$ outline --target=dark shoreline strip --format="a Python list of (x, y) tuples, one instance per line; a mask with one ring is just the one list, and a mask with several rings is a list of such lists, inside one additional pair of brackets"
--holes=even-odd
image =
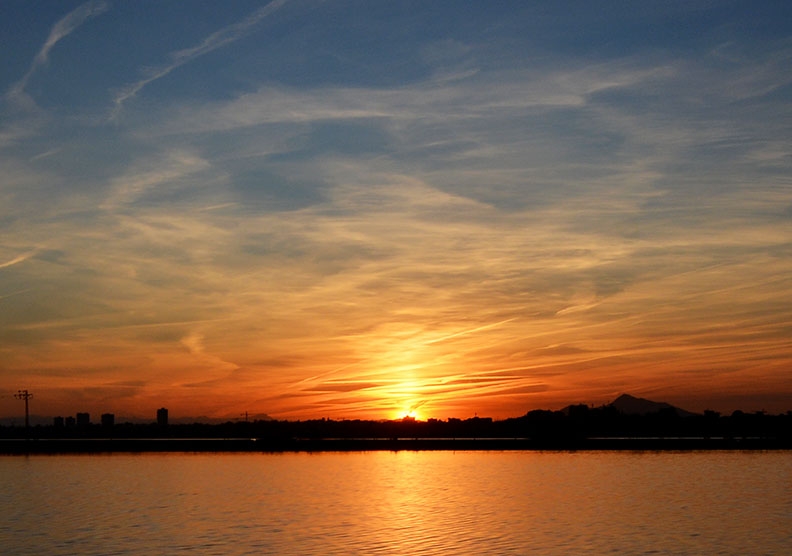
[(204, 438), (185, 438), (181, 439), (58, 439), (0, 440), (0, 455), (178, 452), (253, 452), (270, 453), (309, 452), (426, 451), (503, 451), (518, 450), (551, 451), (605, 450), (620, 451), (690, 451), (713, 450), (792, 450), (792, 443), (769, 438), (732, 438), (728, 439), (688, 438), (598, 438), (549, 441), (524, 438), (504, 439), (434, 439), (430, 438), (366, 439), (304, 439), (274, 440), (241, 438), (224, 439)]

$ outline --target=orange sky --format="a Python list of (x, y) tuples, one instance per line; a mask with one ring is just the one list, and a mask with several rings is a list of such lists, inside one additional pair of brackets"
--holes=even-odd
[[(689, 246), (669, 232), (663, 242), (588, 236), (551, 224), (568, 216), (513, 213), (490, 225), (491, 209), (412, 185), (347, 219), (316, 212), (256, 223), (254, 229), (274, 229), (304, 247), (305, 256), (251, 269), (231, 255), (233, 236), (222, 231), (233, 226), (221, 216), (191, 215), (147, 222), (145, 233), (154, 248), (181, 239), (228, 261), (159, 262), (156, 271), (97, 240), (81, 252), (85, 266), (102, 270), (94, 285), (119, 294), (105, 297), (106, 310), (39, 323), (15, 325), (14, 333), (41, 340), (4, 353), (7, 365), (28, 371), (14, 382), (35, 392), (37, 408), (67, 414), (79, 410), (149, 415), (163, 404), (175, 415), (236, 416), (246, 411), (284, 418), (385, 418), (403, 415), (413, 408), (423, 417), (514, 416), (533, 408), (558, 408), (571, 402), (606, 403), (622, 392), (678, 403), (691, 410), (734, 408), (784, 410), (790, 388), (788, 335), (777, 304), (792, 281), (792, 263), (759, 256), (749, 260), (715, 260), (704, 246)], [(717, 240), (747, 251), (773, 233), (719, 232)], [(451, 208), (472, 214), (449, 225), (431, 216)], [(342, 263), (330, 252), (379, 252), (379, 256)], [(22, 264), (44, 277), (53, 264), (32, 258)], [(141, 273), (157, 273), (162, 283), (141, 287)], [(576, 206), (577, 219), (586, 219), (587, 209)]]
[(153, 419), (157, 408), (167, 406), (172, 416), (238, 417), (246, 412), (286, 419), (517, 416), (536, 408), (558, 409), (570, 403), (605, 404), (625, 392), (694, 410), (792, 410), (792, 143), (788, 27), (770, 5), (690, 10), (684, 5), (640, 5), (628, 14), (611, 8), (569, 10), (516, 3), (471, 6), (465, 14), (442, 1), (410, 8), (395, 2), (361, 7), (308, 0), (252, 6), (240, 3), (195, 10), (179, 6), (63, 2), (10, 4), (0, 22), (9, 45), (0, 55), (0, 261), (0, 417), (20, 416), (19, 388), (33, 391), (32, 413), (68, 416), (80, 411)]

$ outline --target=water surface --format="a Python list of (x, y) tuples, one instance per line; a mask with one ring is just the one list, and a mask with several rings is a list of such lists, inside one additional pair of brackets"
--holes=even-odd
[(0, 457), (0, 491), (3, 497), (0, 539), (3, 554), (214, 554), (790, 554), (792, 543), (792, 452), (576, 452), (403, 452), (356, 453), (75, 455)]

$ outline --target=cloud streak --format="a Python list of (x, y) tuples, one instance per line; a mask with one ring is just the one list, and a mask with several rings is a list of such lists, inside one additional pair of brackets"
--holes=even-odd
[(5, 268), (13, 266), (23, 262), (27, 260), (36, 254), (38, 250), (35, 250), (30, 252), (20, 255), (6, 262), (0, 263), (0, 268)]
[[(287, 4), (276, 1), (191, 45), (167, 17), (188, 17), (169, 5), (162, 19), (174, 34), (148, 45), (160, 18), (144, 13), (128, 19), (125, 5), (115, 6), (106, 21), (124, 37), (99, 50), (103, 36), (91, 36), (90, 60), (71, 58), (79, 88), (48, 73), (35, 76), (65, 88), (40, 121), (0, 154), (0, 293), (0, 382), (45, 389), (68, 410), (69, 392), (136, 379), (140, 385), (107, 411), (147, 413), (167, 403), (173, 411), (229, 416), (250, 410), (281, 417), (397, 417), (414, 408), (425, 416), (514, 416), (536, 407), (560, 408), (571, 402), (604, 403), (622, 391), (726, 411), (742, 390), (745, 410), (761, 409), (766, 392), (791, 392), (788, 375), (792, 280), (790, 158), (786, 40), (736, 36), (728, 58), (709, 54), (723, 39), (702, 34), (655, 49), (638, 40), (631, 20), (627, 43), (608, 49), (584, 33), (575, 44), (555, 50), (557, 26), (533, 41), (528, 14), (483, 3), (475, 26), (456, 25), (453, 14), (421, 4), (422, 29), (397, 5), (320, 3), (253, 41), (240, 41)], [(171, 55), (116, 97), (116, 108), (133, 113), (132, 99), (159, 78), (158, 91), (142, 109), (107, 126), (107, 95), (126, 68), (142, 68), (152, 49)], [(187, 18), (215, 30), (212, 3)], [(212, 78), (213, 100), (191, 96)], [(618, 43), (618, 21), (609, 22), (609, 37)], [(202, 72), (173, 71), (191, 62)]]
[(105, 12), (109, 9), (109, 5), (103, 0), (92, 0), (77, 7), (57, 22), (52, 28), (45, 42), (36, 55), (26, 74), (10, 88), (6, 94), (8, 98), (20, 104), (30, 105), (33, 101), (29, 99), (25, 92), (29, 80), (38, 69), (46, 64), (48, 60), (49, 53), (56, 44), (71, 34), (88, 20)]
[(195, 46), (173, 52), (168, 55), (170, 59), (169, 63), (148, 70), (146, 77), (125, 87), (117, 93), (114, 99), (114, 106), (111, 116), (111, 120), (116, 119), (126, 102), (132, 99), (144, 88), (151, 83), (166, 76), (174, 70), (202, 56), (236, 41), (249, 34), (258, 23), (285, 5), (290, 0), (272, 0), (271, 2), (256, 11), (243, 20), (223, 28), (206, 37), (202, 42)]

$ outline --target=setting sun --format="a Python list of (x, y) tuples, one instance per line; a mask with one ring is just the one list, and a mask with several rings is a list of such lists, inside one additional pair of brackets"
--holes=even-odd
[(0, 534), (1, 554), (165, 554), (176, 552), (303, 554), (556, 554), (566, 553), (789, 554), (792, 384), (792, 0), (665, 1), (239, 0), (234, 1), (0, 0), (0, 484), (9, 534)]
[[(636, 5), (622, 22), (624, 35), (576, 34), (567, 45), (568, 17), (586, 27), (576, 8), (538, 19), (536, 3), (439, 3), (289, 1), (204, 3), (200, 10), (175, 2), (50, 1), (2, 2), (0, 107), (0, 393), (29, 389), (41, 416), (110, 412), (142, 419), (166, 405), (174, 416), (234, 419), (245, 412), (280, 419), (357, 419), (507, 417), (579, 403), (604, 404), (626, 391), (699, 410), (787, 411), (792, 393), (790, 211), (789, 45), (788, 18), (767, 17), (768, 26), (743, 24), (739, 9), (718, 8), (650, 7), (645, 21), (668, 9), (648, 35), (634, 32)], [(700, 35), (695, 25), (720, 19), (717, 33)], [(14, 419), (20, 404), (3, 402), (0, 418)], [(744, 12), (759, 21), (761, 10), (752, 5)]]
[(412, 420), (421, 421), (426, 420), (426, 417), (415, 407), (409, 406), (395, 413), (394, 418), (396, 420)]

